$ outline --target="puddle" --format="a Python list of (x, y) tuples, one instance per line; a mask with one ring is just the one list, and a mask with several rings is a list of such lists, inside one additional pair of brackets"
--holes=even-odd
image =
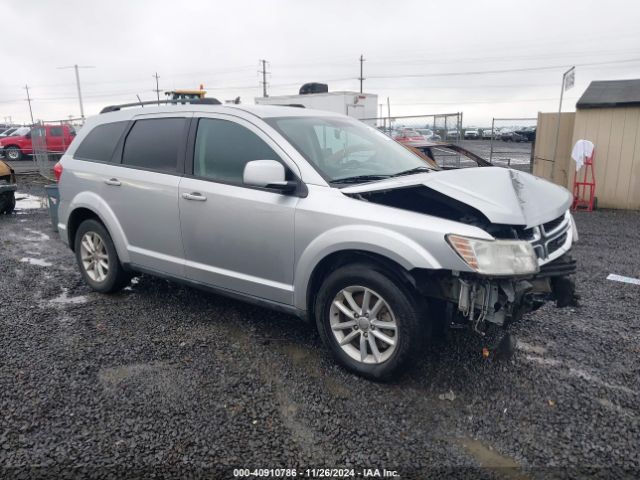
[(24, 242), (25, 241), (33, 241), (31, 242), (40, 241), (47, 241), (51, 239), (48, 235), (41, 232), (30, 228), (26, 228), (24, 229), (34, 235), (30, 236), (23, 237)]
[(67, 292), (68, 292), (66, 288), (62, 288), (62, 292), (59, 296), (49, 300), (49, 303), (54, 304), (62, 305), (75, 304), (82, 304), (87, 302), (89, 300), (85, 296), (81, 296), (69, 297)]
[(16, 199), (16, 203), (15, 210), (39, 209), (47, 207), (47, 200), (43, 197), (23, 193), (17, 192), (15, 195)]
[(500, 453), (482, 441), (466, 437), (454, 439), (455, 442), (463, 446), (468, 453), (477, 461), (480, 467), (488, 469), (497, 474), (500, 478), (519, 479), (523, 480), (529, 478), (520, 470), (520, 466), (515, 460)]
[(20, 259), (20, 262), (27, 263), (31, 265), (35, 265), (45, 267), (49, 267), (53, 265), (53, 264), (42, 259), (30, 257), (24, 257)]

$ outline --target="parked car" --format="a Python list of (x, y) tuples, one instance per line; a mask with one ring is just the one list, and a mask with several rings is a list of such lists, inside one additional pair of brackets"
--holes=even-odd
[(71, 143), (75, 135), (75, 130), (70, 125), (44, 125), (33, 128), (24, 127), (15, 131), (13, 136), (0, 138), (0, 153), (9, 160), (20, 160), (26, 155), (33, 155), (33, 137), (43, 138), (43, 146), (48, 152), (55, 153), (63, 153)]
[(483, 139), (491, 139), (492, 137), (492, 135), (494, 139), (497, 132), (497, 130), (493, 132), (491, 128), (484, 128), (483, 130), (482, 128), (481, 137)]
[(405, 129), (394, 132), (392, 136), (396, 141), (403, 143), (414, 141), (419, 141), (423, 140), (423, 136), (415, 130), (409, 129)]
[(446, 131), (446, 136), (445, 136), (447, 140), (452, 139), (457, 139), (460, 137), (459, 132), (457, 129), (450, 129)]
[(465, 129), (464, 134), (464, 139), (478, 139), (480, 138), (480, 134), (478, 130), (476, 129)]
[(527, 141), (534, 142), (536, 137), (536, 127), (525, 127), (523, 128), (515, 131), (517, 132), (514, 132), (522, 137), (524, 137), (525, 141)]
[(14, 210), (16, 201), (15, 200), (15, 192), (17, 189), (16, 179), (14, 170), (6, 163), (0, 160), (0, 214), (9, 214)]
[(437, 141), (441, 140), (441, 136), (437, 134), (432, 130), (427, 128), (417, 128), (415, 131), (421, 135), (423, 140), (430, 141)]
[(74, 252), (83, 279), (97, 292), (112, 293), (122, 289), (136, 271), (186, 283), (315, 321), (323, 342), (341, 365), (370, 379), (387, 378), (402, 370), (422, 345), (423, 333), (440, 326), (467, 327), (482, 333), (491, 326), (505, 328), (549, 299), (565, 300), (573, 285), (569, 276), (577, 268), (569, 253), (578, 233), (569, 210), (572, 197), (568, 190), (520, 171), (494, 167), (440, 170), (403, 145), (355, 119), (333, 113), (276, 106), (220, 106), (195, 104), (126, 109), (115, 106), (88, 121), (54, 169), (59, 182), (59, 233)]
[(527, 140), (525, 137), (513, 130), (509, 129), (503, 129), (500, 133), (500, 140), (507, 142), (515, 142), (519, 143)]
[(15, 131), (18, 130), (19, 127), (12, 127), (4, 129), (0, 133), (0, 137), (5, 137), (12, 136)]

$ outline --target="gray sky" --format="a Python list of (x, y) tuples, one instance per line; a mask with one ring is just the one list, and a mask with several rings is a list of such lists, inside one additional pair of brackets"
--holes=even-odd
[(0, 0), (3, 47), (0, 56), (0, 123), (6, 115), (22, 123), (29, 120), (24, 84), (29, 84), (35, 119), (53, 120), (79, 114), (73, 71), (56, 68), (74, 64), (95, 66), (80, 72), (87, 116), (95, 114), (106, 104), (135, 101), (138, 93), (144, 101), (155, 98), (153, 72), (160, 74), (160, 89), (195, 88), (202, 83), (211, 95), (223, 100), (240, 96), (246, 104), (259, 94), (258, 59), (269, 60), (269, 95), (297, 93), (300, 84), (310, 81), (327, 82), (331, 90), (358, 90), (359, 54), (365, 55), (365, 92), (378, 93), (380, 103), (390, 97), (393, 116), (464, 111), (465, 125), (489, 125), (492, 117), (533, 117), (540, 111), (557, 110), (562, 71), (577, 64), (575, 88), (565, 93), (564, 110), (570, 110), (591, 80), (640, 78), (640, 2), (612, 0), (552, 1), (368, 1), (353, 0), (201, 1), (89, 1)]

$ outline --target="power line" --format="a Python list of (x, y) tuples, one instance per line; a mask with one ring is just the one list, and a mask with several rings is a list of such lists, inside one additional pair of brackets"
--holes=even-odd
[[(495, 74), (534, 71), (549, 70), (553, 70), (562, 68), (566, 68), (566, 65), (556, 65), (552, 66), (528, 67), (510, 69), (491, 70), (477, 71), (455, 72), (426, 73), (422, 74), (375, 75), (368, 78), (382, 79), (405, 78), (445, 77), (456, 76), (476, 75)], [(639, 62), (640, 58), (632, 58), (632, 59), (598, 62), (584, 63), (575, 65), (579, 67), (622, 63)]]

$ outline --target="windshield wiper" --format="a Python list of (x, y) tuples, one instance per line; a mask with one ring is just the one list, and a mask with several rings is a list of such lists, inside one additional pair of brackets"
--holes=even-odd
[(359, 176), (346, 177), (330, 181), (331, 184), (354, 183), (364, 183), (369, 181), (373, 181), (386, 179), (391, 177), (393, 175), (357, 175)]
[(414, 174), (415, 173), (426, 172), (430, 172), (434, 169), (432, 169), (428, 167), (421, 166), (415, 168), (400, 172), (389, 176), (391, 177), (395, 177)]

